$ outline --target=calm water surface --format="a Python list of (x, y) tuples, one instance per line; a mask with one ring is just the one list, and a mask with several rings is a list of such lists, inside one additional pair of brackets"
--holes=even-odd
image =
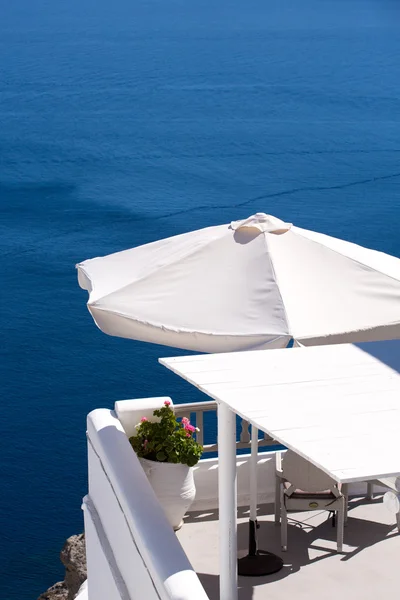
[(86, 294), (78, 288), (74, 266), (79, 261), (204, 226), (223, 223), (263, 210), (303, 227), (316, 229), (400, 256), (400, 72), (399, 3), (395, 0), (252, 0), (248, 1), (107, 0), (1, 0), (0, 5), (0, 72), (1, 342), (0, 530), (1, 562), (0, 599), (5, 600), (32, 600), (63, 575), (57, 555), (66, 537), (82, 530), (81, 499), (86, 490), (85, 416), (93, 407), (111, 407), (116, 399), (169, 394), (178, 402), (201, 398), (190, 387), (157, 364), (157, 357), (175, 354), (173, 350), (108, 337), (97, 330), (85, 308)]

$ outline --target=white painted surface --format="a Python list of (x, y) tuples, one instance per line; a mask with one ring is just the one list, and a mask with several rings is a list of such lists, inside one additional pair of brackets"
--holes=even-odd
[[(106, 409), (98, 409), (88, 415), (89, 463), (89, 497), (95, 508), (101, 524), (102, 535), (99, 536), (99, 528), (94, 532), (93, 519), (88, 519), (87, 553), (95, 557), (88, 572), (89, 600), (125, 600), (120, 590), (125, 586), (129, 595), (129, 600), (207, 600), (207, 596), (166, 518), (141, 466), (130, 445), (124, 430), (114, 412)], [(104, 565), (104, 560), (111, 568), (115, 559), (113, 572), (114, 592)], [(119, 595), (115, 597), (115, 570), (122, 580), (124, 586), (117, 585)], [(103, 537), (102, 553), (103, 559), (99, 558), (99, 537)]]
[(253, 426), (251, 433), (251, 447), (250, 470), (250, 520), (255, 521), (257, 517), (257, 501), (258, 491), (257, 478), (258, 448), (258, 429)]
[(171, 526), (176, 530), (181, 526), (183, 517), (188, 511), (194, 500), (196, 494), (193, 472), (193, 468), (183, 464), (176, 463), (159, 462), (142, 458), (138, 459), (156, 495)]
[(75, 599), (76, 600), (88, 600), (88, 594), (87, 581), (85, 581), (81, 586), (78, 591), (78, 593)]
[(384, 494), (383, 501), (384, 506), (385, 506), (390, 513), (396, 514), (400, 513), (400, 494), (399, 492), (395, 492), (390, 490)]
[[(198, 512), (202, 511), (207, 512), (215, 509), (217, 505), (218, 493), (218, 479), (219, 465), (218, 458), (201, 460), (195, 467), (194, 473), (196, 488), (196, 498), (190, 510)], [(275, 453), (269, 452), (258, 454), (257, 461), (257, 505), (274, 503), (275, 483)], [(239, 507), (249, 507), (250, 503), (250, 454), (236, 456), (237, 484), (237, 501)], [(355, 482), (349, 485), (349, 495), (365, 496), (367, 491), (367, 485), (363, 482)], [(384, 487), (375, 486), (375, 491), (385, 491)]]
[(112, 572), (111, 571), (109, 561), (102, 549), (99, 537), (90, 514), (84, 508), (84, 521), (86, 549), (87, 571), (88, 582), (90, 579), (90, 586), (87, 584), (87, 594), (88, 600), (102, 600), (107, 598), (109, 600), (122, 600), (121, 595), (118, 589)]
[[(218, 485), (219, 463), (218, 458), (200, 460), (194, 469), (194, 474), (196, 489), (196, 496), (193, 504), (191, 510), (196, 511), (205, 511), (216, 508), (218, 496)], [(257, 500), (258, 504), (264, 504), (274, 502), (275, 454), (269, 452), (267, 453), (260, 453), (257, 458), (257, 471), (258, 489)], [(250, 454), (236, 456), (237, 486), (237, 500), (238, 506), (247, 507), (250, 505)]]
[(382, 485), (400, 493), (400, 477), (395, 477), (391, 478), (382, 478), (379, 480)]
[(173, 408), (173, 403), (170, 397), (153, 397), (151, 398), (144, 398), (124, 400), (115, 402), (114, 409), (117, 416), (123, 427), (128, 438), (134, 436), (136, 433), (136, 427), (142, 417), (146, 417), (149, 421), (158, 421), (161, 419), (152, 415), (154, 410), (162, 408), (165, 401), (169, 401)]
[(220, 600), (237, 600), (238, 596), (237, 582), (238, 578), (237, 555), (237, 484), (236, 461), (236, 416), (225, 404), (220, 404), (218, 408), (218, 442), (220, 463), (219, 464), (219, 491), (218, 498), (219, 514), (220, 576)]
[(161, 363), (280, 442), (321, 468), (339, 482), (363, 481), (400, 475), (399, 433), (400, 429), (400, 340), (353, 345), (344, 345), (195, 356), (160, 359)]

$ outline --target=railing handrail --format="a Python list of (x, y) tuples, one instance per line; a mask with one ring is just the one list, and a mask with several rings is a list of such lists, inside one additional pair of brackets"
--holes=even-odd
[[(218, 443), (210, 444), (204, 444), (203, 419), (204, 412), (217, 412), (217, 402), (213, 400), (201, 402), (195, 402), (184, 404), (174, 404), (174, 410), (177, 417), (186, 417), (190, 418), (193, 413), (195, 416), (195, 424), (200, 430), (196, 435), (198, 442), (203, 445), (203, 453), (209, 453), (218, 451)], [(241, 419), (241, 427), (240, 438), (237, 444), (237, 449), (250, 449), (251, 443), (251, 436), (249, 430), (250, 423), (244, 419)], [(268, 434), (264, 434), (263, 438), (258, 440), (258, 446), (264, 448), (279, 445), (279, 442), (271, 438)]]
[(175, 412), (179, 417), (181, 413), (189, 412), (187, 411), (194, 412), (202, 411), (203, 412), (217, 410), (217, 400), (211, 400), (209, 401), (196, 402), (181, 404), (174, 404), (173, 408)]

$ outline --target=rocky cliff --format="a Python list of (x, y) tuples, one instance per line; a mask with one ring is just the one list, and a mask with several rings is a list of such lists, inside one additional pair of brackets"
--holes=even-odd
[(64, 581), (56, 583), (38, 598), (38, 600), (73, 600), (77, 594), (80, 587), (87, 577), (85, 547), (85, 541), (84, 534), (72, 536), (68, 538), (63, 547), (60, 554), (61, 561), (65, 567), (65, 576)]

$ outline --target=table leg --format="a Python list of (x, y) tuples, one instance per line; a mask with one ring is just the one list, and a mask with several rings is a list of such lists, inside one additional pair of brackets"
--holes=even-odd
[(219, 493), (219, 528), (220, 568), (220, 600), (238, 600), (237, 569), (237, 485), (236, 462), (236, 416), (225, 404), (218, 404), (218, 441), (219, 475), (218, 479)]

